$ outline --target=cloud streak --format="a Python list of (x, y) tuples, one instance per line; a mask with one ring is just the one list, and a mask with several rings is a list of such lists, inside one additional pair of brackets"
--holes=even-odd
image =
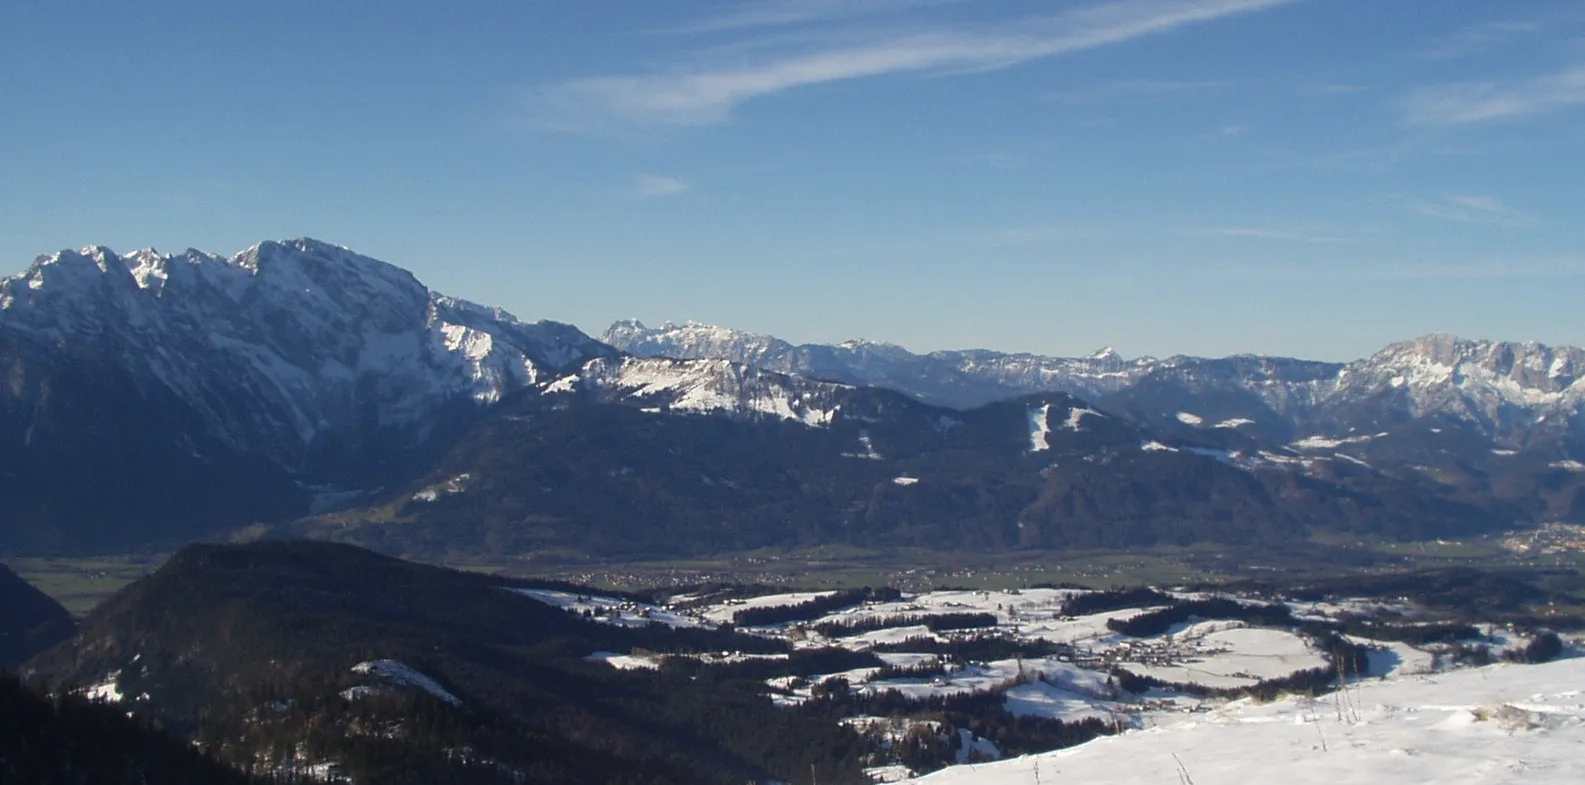
[(1204, 233), (1214, 236), (1239, 239), (1277, 240), (1310, 243), (1324, 243), (1345, 242), (1346, 238), (1332, 236), (1308, 234), (1283, 230), (1254, 227), (1222, 227)]
[(732, 5), (719, 15), (673, 30), (679, 33), (712, 33), (744, 29), (818, 23), (956, 3), (964, 0), (759, 0)]
[(1410, 125), (1425, 126), (1454, 126), (1502, 120), (1517, 120), (1585, 104), (1585, 64), (1578, 64), (1562, 70), (1526, 79), (1503, 82), (1489, 81), (1451, 83), (1427, 87), (1410, 94), (1403, 105), (1404, 121)]
[(1415, 55), (1420, 59), (1436, 61), (1464, 58), (1483, 53), (1512, 43), (1522, 38), (1542, 32), (1547, 26), (1540, 21), (1530, 20), (1509, 20), (1474, 25), (1435, 40)]
[(728, 121), (734, 108), (749, 100), (812, 85), (896, 74), (962, 73), (1001, 69), (1028, 61), (1113, 45), (1194, 25), (1292, 3), (1298, 0), (1120, 0), (984, 31), (942, 30), (827, 47), (733, 67), (682, 69), (659, 73), (581, 78), (535, 92), (532, 106), (548, 126), (565, 130), (595, 129), (615, 125), (668, 126), (706, 126)]
[(1423, 200), (1411, 202), (1409, 207), (1415, 212), (1426, 217), (1462, 223), (1521, 228), (1539, 226), (1539, 221), (1534, 217), (1507, 207), (1494, 197), (1481, 195), (1447, 195), (1435, 200)]
[(653, 198), (679, 195), (689, 190), (689, 185), (673, 177), (655, 174), (645, 174), (638, 177), (630, 191), (632, 195), (641, 198)]
[(1191, 80), (1128, 79), (1107, 82), (1081, 89), (1053, 93), (1051, 98), (1071, 103), (1086, 103), (1126, 97), (1147, 97), (1198, 93), (1233, 86), (1236, 82), (1225, 80)]

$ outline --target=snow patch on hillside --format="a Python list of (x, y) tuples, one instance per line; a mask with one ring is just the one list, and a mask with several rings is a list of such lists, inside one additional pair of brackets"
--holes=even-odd
[(399, 684), (418, 688), (443, 701), (455, 705), (460, 705), (461, 701), (431, 678), (399, 661), (390, 659), (381, 659), (362, 662), (352, 667), (351, 672), (375, 677)]
[(1293, 442), (1290, 446), (1294, 448), (1303, 450), (1324, 449), (1331, 449), (1350, 444), (1356, 444), (1368, 442), (1376, 438), (1386, 437), (1388, 434), (1384, 432), (1371, 435), (1363, 435), (1339, 438), (1332, 438), (1320, 436), (1312, 436)]
[(509, 591), (543, 603), (582, 615), (587, 615), (596, 621), (618, 626), (641, 627), (654, 623), (660, 623), (672, 627), (692, 627), (707, 626), (697, 618), (662, 608), (654, 605), (604, 596), (543, 589), (513, 588)]
[(1069, 412), (1064, 425), (1068, 430), (1076, 431), (1080, 430), (1083, 417), (1087, 415), (1091, 415), (1099, 417), (1105, 416), (1094, 410), (1088, 408), (1074, 406)]
[(773, 374), (723, 360), (617, 359), (601, 358), (586, 364), (581, 375), (585, 385), (606, 389), (624, 398), (655, 401), (670, 411), (695, 414), (722, 414), (752, 417), (765, 417), (801, 423), (814, 429), (832, 424), (841, 406), (830, 400), (836, 391), (849, 389), (844, 385)]
[(1050, 404), (1044, 404), (1038, 408), (1029, 408), (1028, 417), (1030, 448), (1030, 452), (1039, 452), (1050, 449), (1048, 438), (1050, 431), (1048, 417)]
[(603, 663), (621, 670), (656, 670), (662, 665), (659, 658), (618, 654), (606, 651), (597, 651), (583, 658), (587, 661)]
[(123, 697), (118, 685), (121, 671), (117, 670), (107, 675), (104, 680), (83, 689), (82, 693), (88, 700), (112, 703), (119, 703)]
[(443, 482), (424, 488), (413, 495), (412, 500), (418, 502), (433, 503), (443, 496), (464, 492), (471, 477), (471, 473), (462, 473)]

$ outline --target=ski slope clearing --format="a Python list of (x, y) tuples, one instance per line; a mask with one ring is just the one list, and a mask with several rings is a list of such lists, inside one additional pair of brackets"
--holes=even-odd
[(1028, 413), (1030, 448), (1031, 452), (1047, 451), (1050, 447), (1048, 437), (1050, 432), (1048, 420), (1049, 410), (1049, 404), (1045, 404), (1037, 409), (1031, 408)]
[(1585, 738), (1585, 659), (1573, 659), (1538, 665), (1500, 665), (1397, 680), (1364, 682), (1349, 690), (1345, 699), (1353, 708), (1340, 711), (1332, 698), (1289, 698), (1261, 704), (1248, 700), (1234, 701), (1212, 712), (1181, 718), (1161, 717), (1159, 726), (1098, 739), (1073, 748), (995, 763), (951, 767), (915, 781), (932, 785), (1014, 785), (1061, 781), (1151, 785), (1192, 780), (1196, 785), (1243, 785), (1250, 782), (1279, 782), (1289, 785), (1390, 785), (1427, 782), (1492, 784), (1585, 781), (1585, 757), (1578, 755)]

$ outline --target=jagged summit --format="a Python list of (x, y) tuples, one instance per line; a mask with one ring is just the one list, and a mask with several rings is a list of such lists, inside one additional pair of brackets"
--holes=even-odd
[[(1014, 531), (1005, 512), (1045, 498), (1040, 515), (1058, 522), (1089, 508), (1100, 522), (1141, 521), (1140, 495), (1184, 502), (1212, 481), (1217, 516), (1327, 526), (1358, 523), (1340, 500), (1358, 492), (1392, 531), (1426, 533), (1434, 521), (1574, 520), (1585, 505), (1585, 386), (1580, 349), (1424, 335), (1346, 365), (1264, 356), (1125, 358), (1107, 349), (1079, 358), (974, 350), (916, 353), (885, 343), (804, 344), (702, 323), (617, 322), (597, 341), (568, 324), (522, 321), (507, 312), (434, 293), (406, 270), (330, 243), (302, 238), (264, 242), (233, 255), (89, 247), (40, 257), (23, 272), (0, 282), (0, 491), (17, 526), (0, 529), (0, 546), (62, 551), (81, 541), (164, 548), (234, 526), (362, 505), (383, 524), (391, 514), (429, 521), (424, 548), (443, 546), (449, 527), (473, 527), (484, 503), (503, 542), (558, 542), (556, 526), (634, 520), (640, 510), (666, 509), (647, 543), (708, 541), (691, 527), (705, 521), (764, 519), (846, 521), (864, 498), (869, 522), (916, 544), (930, 535), (919, 521), (990, 515), (985, 543), (1067, 542)], [(987, 471), (1021, 476), (1017, 504), (984, 503)], [(1305, 490), (1273, 519), (1267, 481)], [(1124, 479), (1140, 475), (1166, 483), (1141, 492)], [(728, 497), (752, 490), (763, 506), (745, 507)], [(830, 533), (810, 529), (796, 536), (817, 543)], [(1150, 520), (1182, 518), (1169, 504)], [(1098, 493), (1108, 500), (1102, 510), (1083, 498)], [(726, 531), (733, 542), (770, 543)]]
[(421, 440), (436, 412), (462, 397), (486, 404), (572, 364), (609, 352), (574, 327), (550, 322), (525, 323), (509, 313), (432, 292), (406, 270), (321, 240), (264, 241), (229, 257), (195, 250), (163, 255), (151, 249), (121, 255), (101, 245), (43, 256), (21, 274), (0, 280), (0, 330), (42, 345), (64, 340), (92, 344), (95, 354), (110, 356), (144, 395), (172, 394), (194, 410), (208, 435), (295, 468), (329, 440), (343, 442), (372, 425), (408, 428)]
[(1521, 387), (1567, 387), (1585, 367), (1585, 351), (1571, 346), (1552, 346), (1533, 341), (1520, 342), (1462, 338), (1451, 333), (1430, 333), (1411, 340), (1390, 345), (1373, 357), (1401, 362), (1410, 357), (1418, 358), (1437, 366), (1456, 367), (1471, 364), (1510, 379)]
[(1470, 340), (1440, 332), (1391, 345), (1371, 356), (1349, 363), (1326, 363), (1252, 355), (1217, 358), (1186, 357), (1125, 359), (1108, 346), (1086, 357), (1069, 358), (1005, 353), (981, 349), (913, 354), (899, 348), (877, 351), (874, 344), (803, 345), (713, 326), (609, 331), (605, 339), (615, 347), (643, 356), (729, 359), (787, 373), (811, 374), (855, 384), (888, 387), (934, 403), (961, 408), (1043, 391), (1061, 391), (1123, 407), (1140, 417), (1185, 422), (1179, 412), (1198, 418), (1216, 413), (1216, 422), (1263, 422), (1282, 438), (1348, 436), (1348, 429), (1361, 424), (1443, 417), (1468, 424), (1504, 447), (1520, 444), (1543, 421), (1560, 436), (1566, 435), (1585, 399), (1585, 354), (1580, 349), (1531, 343)]
[(1104, 394), (1132, 382), (1152, 367), (1148, 358), (1128, 361), (1113, 352), (1082, 358), (1057, 358), (1028, 354), (1008, 354), (980, 349), (939, 351), (919, 355), (890, 342), (856, 339), (833, 345), (810, 344), (796, 345), (779, 338), (695, 323), (651, 329), (632, 322), (619, 322), (606, 332), (602, 339), (618, 349), (643, 357), (661, 356), (686, 359), (717, 358), (742, 362), (785, 373), (811, 375), (857, 385), (881, 386), (902, 391), (928, 402), (956, 408), (968, 408), (1021, 395), (1054, 390), (1089, 396)]

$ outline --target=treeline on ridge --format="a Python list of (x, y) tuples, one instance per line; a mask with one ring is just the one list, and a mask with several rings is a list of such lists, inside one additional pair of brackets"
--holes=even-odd
[(1359, 617), (1349, 617), (1336, 621), (1295, 618), (1286, 604), (1250, 604), (1222, 598), (1178, 602), (1168, 607), (1143, 613), (1128, 619), (1108, 618), (1106, 625), (1112, 631), (1135, 637), (1147, 637), (1166, 633), (1173, 626), (1193, 619), (1241, 621), (1255, 626), (1292, 627), (1315, 636), (1338, 633), (1374, 640), (1400, 642), (1418, 646), (1437, 643), (1451, 643), (1481, 637), (1482, 633), (1473, 625), (1457, 622), (1399, 623), (1381, 622)]
[(1251, 685), (1236, 687), (1211, 687), (1195, 683), (1172, 682), (1147, 675), (1137, 674), (1120, 667), (1113, 668), (1111, 676), (1118, 688), (1138, 694), (1157, 688), (1203, 697), (1253, 697), (1259, 700), (1271, 700), (1283, 694), (1317, 694), (1344, 677), (1361, 677), (1369, 674), (1369, 648), (1349, 641), (1333, 632), (1317, 638), (1316, 645), (1324, 651), (1328, 662), (1328, 666), (1302, 670), (1282, 677), (1261, 680)]
[(1113, 589), (1072, 596), (1063, 602), (1061, 612), (1063, 616), (1075, 617), (1133, 608), (1167, 605), (1174, 603), (1177, 598), (1148, 587)]
[(814, 626), (815, 631), (828, 637), (842, 637), (880, 630), (904, 627), (923, 626), (933, 633), (958, 630), (992, 627), (998, 625), (998, 618), (990, 612), (955, 612), (954, 613), (926, 614), (877, 615), (851, 620), (839, 619), (822, 622)]
[(957, 762), (954, 753), (961, 742), (958, 731), (965, 731), (993, 742), (1005, 758), (1075, 746), (1118, 730), (1116, 725), (1094, 718), (1068, 722), (1053, 718), (1032, 715), (1016, 716), (1006, 710), (1006, 689), (1033, 679), (1018, 679), (986, 692), (909, 697), (896, 690), (856, 691), (842, 678), (826, 681), (812, 698), (794, 711), (803, 715), (817, 717), (832, 723), (854, 716), (882, 717), (903, 720), (914, 727), (892, 751), (898, 761), (923, 774)]
[(1290, 608), (1284, 604), (1250, 604), (1224, 598), (1210, 598), (1197, 600), (1179, 601), (1167, 607), (1137, 615), (1127, 619), (1110, 618), (1105, 624), (1109, 630), (1134, 637), (1147, 637), (1165, 633), (1175, 625), (1197, 618), (1203, 620), (1236, 620), (1259, 626), (1284, 626), (1296, 623)]
[(838, 611), (857, 606), (866, 602), (890, 602), (901, 598), (901, 591), (893, 587), (865, 588), (841, 590), (828, 595), (789, 605), (746, 608), (737, 611), (732, 619), (737, 626), (766, 626), (811, 620)]

